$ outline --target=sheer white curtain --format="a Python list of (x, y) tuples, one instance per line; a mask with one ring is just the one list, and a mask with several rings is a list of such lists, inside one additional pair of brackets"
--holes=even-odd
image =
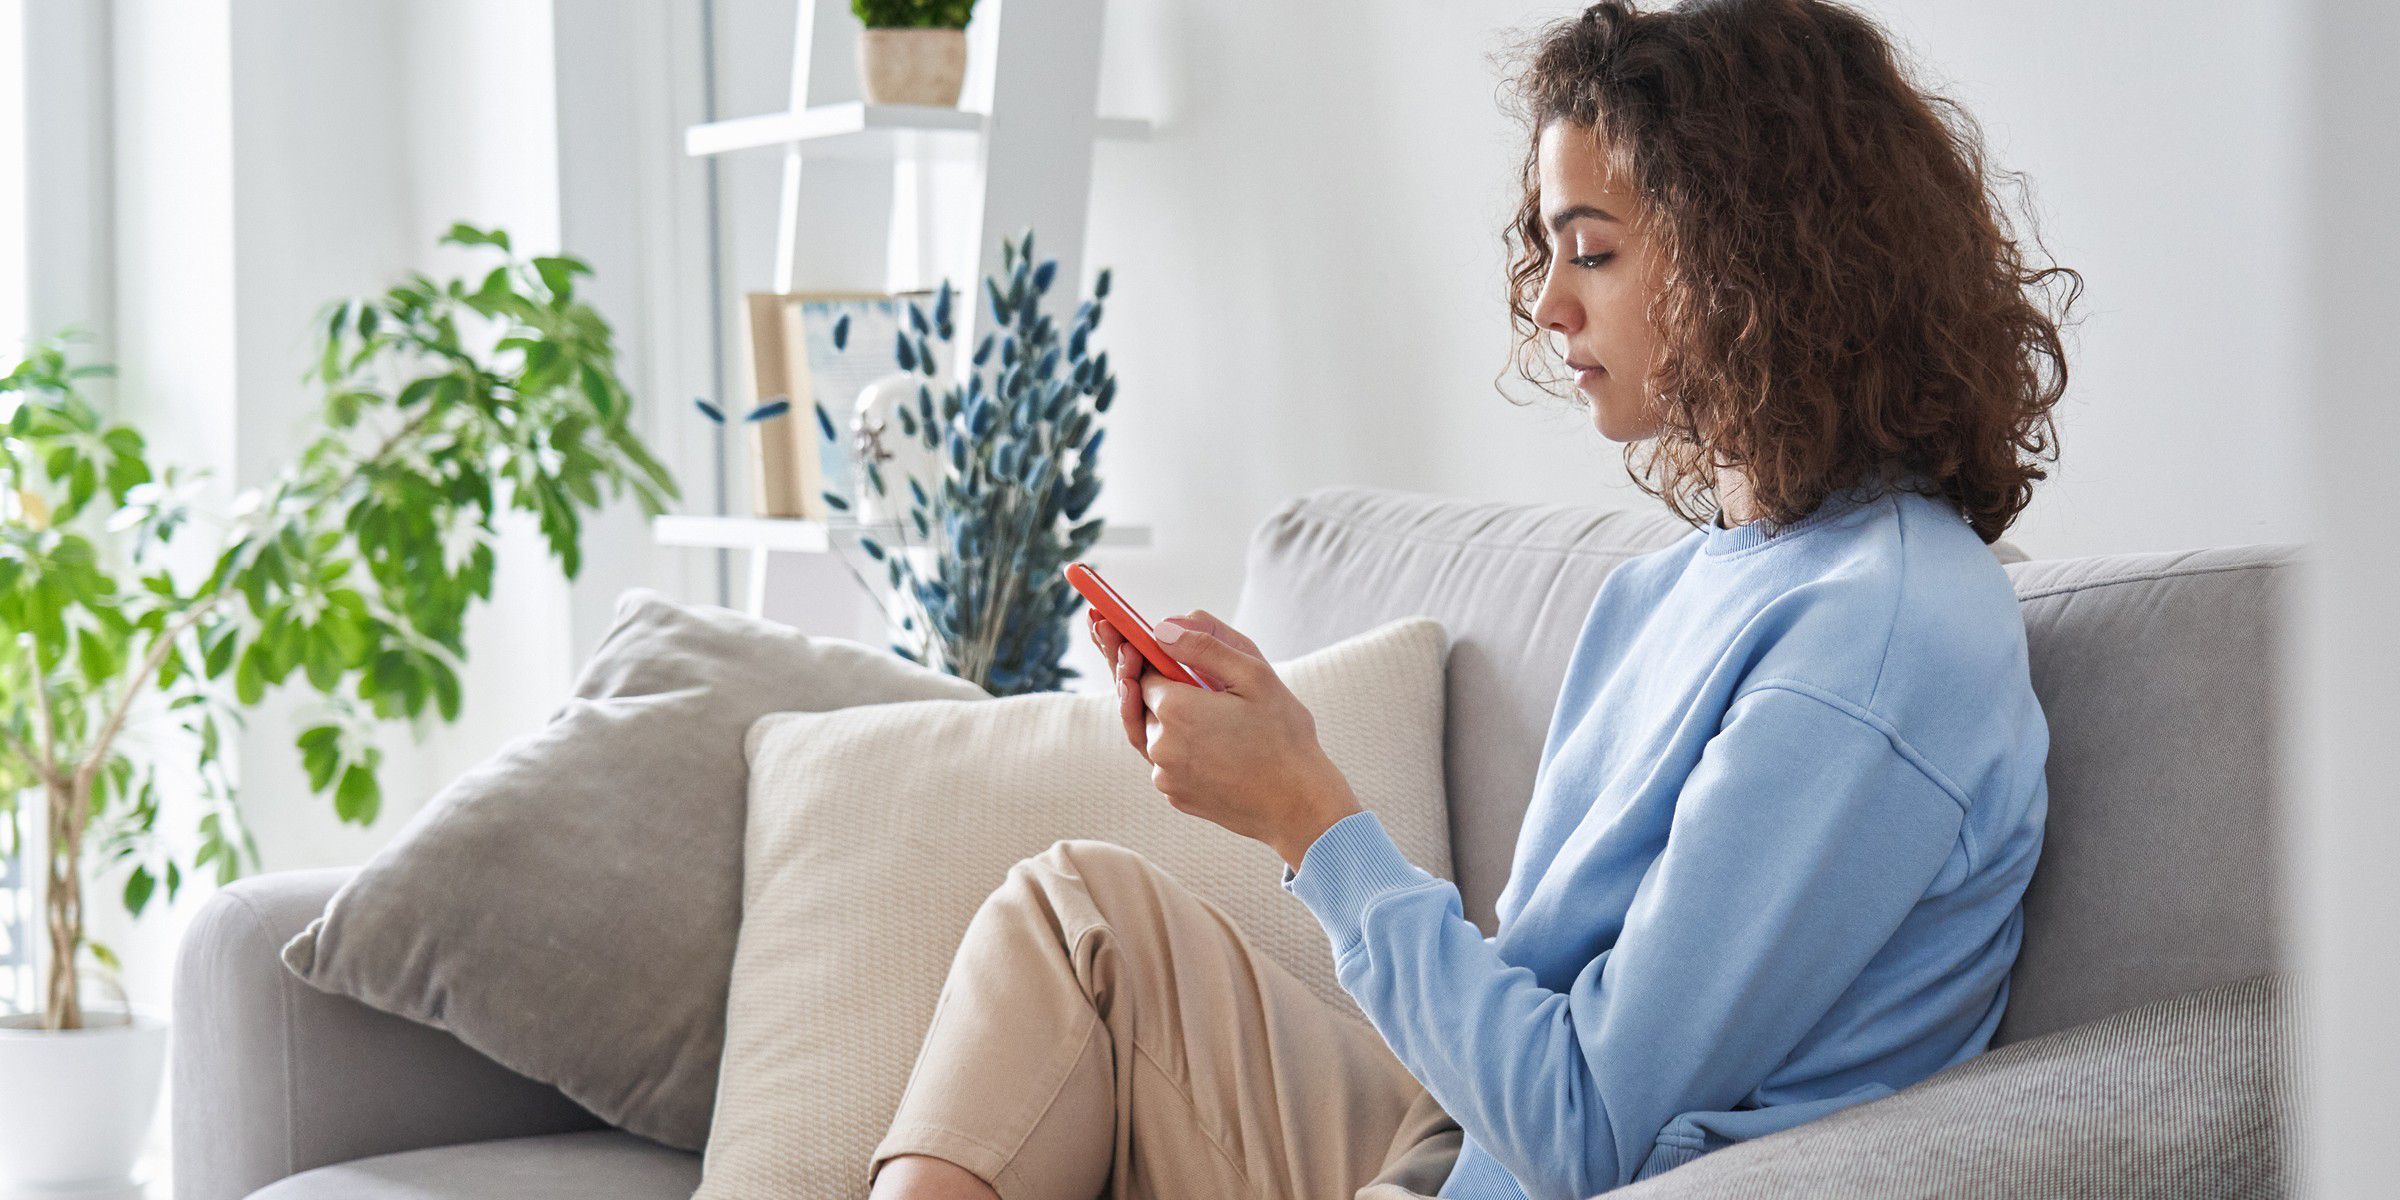
[[(23, 0), (0, 0), (0, 145), (0, 372), (14, 366), (27, 330), (25, 103)], [(0, 1011), (20, 1011), (32, 1000), (32, 923), (30, 915), (30, 885), (19, 827), (0, 829)], [(0, 520), (10, 513), (14, 498), (0, 497)], [(10, 411), (7, 401), (0, 400), (0, 419)]]
[(0, 80), (8, 81), (0, 87), (0, 345), (12, 367), (27, 329), (26, 194), (26, 114), (23, 0), (0, 0)]

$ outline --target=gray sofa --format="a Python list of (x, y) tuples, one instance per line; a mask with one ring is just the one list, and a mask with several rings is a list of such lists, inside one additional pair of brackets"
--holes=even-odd
[[(2278, 955), (2271, 758), (2276, 594), (2299, 548), (2259, 544), (2082, 559), (2028, 559), (2007, 541), (1994, 546), (2021, 595), (2038, 690), (2053, 734), (2045, 855), (2027, 896), (2024, 946), (1994, 1051), (1895, 1094), (1704, 1158), (1616, 1194), (1638, 1199), (1711, 1195), (2270, 1195), (2282, 1192), (2284, 1137), (2272, 1114), (2289, 1099), (2292, 1003)], [(443, 1033), (311, 989), (282, 967), (277, 949), (323, 908), (346, 871), (276, 873), (239, 881), (208, 902), (184, 940), (175, 981), (174, 1162), (177, 1200), (483, 1197), (687, 1197), (699, 1180), (700, 1159), (605, 1127), (552, 1089), (512, 1074)], [(1668, 544), (1689, 530), (1662, 513), (1447, 499), (1379, 489), (1329, 487), (1284, 504), (1253, 532), (1234, 621), (1277, 658), (1291, 657), (1406, 614), (1437, 617), (1451, 633), (1447, 759), (1455, 865), (1468, 916), (1488, 932), (1571, 643), (1603, 577), (1624, 559)]]

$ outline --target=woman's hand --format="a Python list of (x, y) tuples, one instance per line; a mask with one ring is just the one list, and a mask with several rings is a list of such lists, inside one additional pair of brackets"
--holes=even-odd
[[(1153, 766), (1152, 783), (1178, 809), (1273, 847), (1296, 872), (1307, 847), (1336, 820), (1362, 810), (1343, 775), (1319, 746), (1312, 714), (1283, 683), (1252, 641), (1202, 609), (1185, 616), (1168, 618), (1152, 631), (1168, 654), (1223, 690), (1212, 692), (1164, 677), (1095, 611), (1091, 617), (1095, 642), (1116, 664), (1120, 709), (1130, 742)], [(1161, 632), (1177, 632), (1171, 642)]]

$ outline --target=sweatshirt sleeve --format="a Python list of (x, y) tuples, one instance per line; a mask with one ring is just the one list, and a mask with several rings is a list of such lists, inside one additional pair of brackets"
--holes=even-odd
[(1584, 1197), (1630, 1182), (1666, 1124), (1683, 1111), (1731, 1109), (1769, 1076), (1858, 976), (1940, 874), (1961, 834), (1966, 802), (1877, 716), (1802, 684), (1767, 683), (1738, 695), (1681, 786), (1665, 845), (1636, 891), (1616, 942), (1579, 971), (1567, 992), (1548, 989), (1464, 918), (1457, 886), (1406, 862), (1372, 810), (1345, 816), (1314, 841), (1283, 885), (1308, 906), (1331, 939), (1338, 977), (1401, 1061), (1469, 1135), (1534, 1197)]

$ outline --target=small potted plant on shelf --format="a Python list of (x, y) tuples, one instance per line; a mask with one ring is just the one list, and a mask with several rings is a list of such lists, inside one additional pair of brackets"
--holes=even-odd
[[(376, 720), (459, 715), (467, 612), (492, 593), (494, 520), (508, 507), (529, 512), (568, 577), (577, 574), (582, 523), (613, 492), (656, 514), (677, 489), (628, 423), (633, 402), (616, 371), (608, 324), (572, 291), (585, 263), (565, 256), (516, 257), (504, 232), (455, 225), (442, 241), (501, 253), (485, 275), (439, 282), (418, 274), (380, 294), (328, 305), (310, 378), (326, 391), (316, 435), (292, 464), (214, 521), (195, 511), (193, 477), (154, 461), (141, 433), (110, 418), (83, 390), (106, 366), (74, 362), (63, 339), (39, 343), (0, 383), (0, 826), (40, 821), (46, 952), (39, 1010), (0, 1017), (0, 1194), (83, 1195), (124, 1188), (152, 1118), (165, 1052), (164, 1017), (126, 1003), (86, 1005), (85, 960), (114, 984), (116, 957), (86, 936), (87, 899), (104, 877), (134, 915), (203, 872), (227, 883), (258, 855), (237, 813), (232, 732), (273, 686), (303, 680), (325, 705), (295, 739), (310, 784), (346, 823), (371, 824), (381, 804)], [(194, 803), (198, 836), (187, 845), (161, 817)]]
[[(913, 302), (892, 351), (901, 371), (919, 374), (914, 403), (893, 409), (903, 436), (938, 454), (934, 479), (902, 473), (910, 504), (889, 548), (870, 532), (859, 536), (860, 549), (883, 564), (889, 593), (901, 606), (894, 651), (977, 684), (996, 695), (1059, 690), (1078, 671), (1063, 664), (1071, 618), (1083, 603), (1061, 572), (1099, 540), (1105, 521), (1086, 515), (1099, 493), (1098, 454), (1104, 434), (1096, 422), (1111, 405), (1118, 386), (1106, 353), (1090, 353), (1111, 278), (1103, 268), (1063, 339), (1041, 302), (1056, 273), (1055, 259), (1033, 264), (1033, 232), (1027, 229), (1020, 244), (1002, 243), (1004, 273), (983, 282), (997, 328), (979, 340), (968, 382), (932, 390), (937, 370), (930, 334), (946, 346), (955, 338), (952, 285), (943, 282), (929, 316)], [(877, 496), (893, 497), (879, 462), (868, 458), (858, 468)], [(839, 433), (821, 402), (814, 413), (822, 436), (832, 442)], [(833, 326), (835, 346), (847, 350), (846, 316)], [(848, 514), (850, 501), (828, 490), (826, 504)], [(997, 354), (999, 368), (987, 384), (984, 367)]]
[(864, 26), (858, 44), (858, 67), (865, 98), (868, 102), (953, 107), (957, 106), (966, 66), (966, 28), (971, 18), (975, 0), (852, 0), (851, 9)]

